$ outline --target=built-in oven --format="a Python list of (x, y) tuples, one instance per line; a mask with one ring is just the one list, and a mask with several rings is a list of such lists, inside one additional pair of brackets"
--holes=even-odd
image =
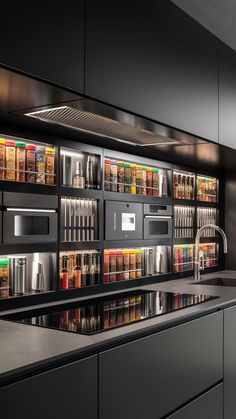
[(142, 239), (143, 233), (142, 223), (143, 213), (143, 205), (140, 203), (125, 202), (111, 201), (106, 201), (105, 208), (105, 240), (111, 240)]
[(27, 194), (4, 192), (3, 195), (3, 243), (9, 244), (12, 243), (16, 244), (25, 243), (56, 242), (57, 240), (58, 220), (57, 216), (58, 204), (58, 197), (50, 195)]
[(166, 239), (172, 237), (172, 206), (170, 205), (148, 204), (144, 204), (144, 239)]

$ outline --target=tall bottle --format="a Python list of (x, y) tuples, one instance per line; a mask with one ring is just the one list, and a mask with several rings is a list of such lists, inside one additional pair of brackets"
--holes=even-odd
[(77, 161), (76, 163), (76, 167), (75, 174), (73, 177), (73, 187), (81, 189), (84, 189), (85, 187), (85, 181), (84, 172), (82, 167), (82, 163), (81, 161)]
[(95, 188), (94, 187), (94, 164), (91, 156), (88, 156), (86, 168), (86, 188), (91, 189)]
[(60, 272), (60, 288), (63, 289), (68, 289), (69, 287), (69, 279), (68, 262), (68, 257), (66, 256), (62, 256), (62, 268)]
[(73, 287), (76, 288), (80, 288), (81, 286), (81, 254), (76, 254), (76, 263), (74, 267), (73, 274)]

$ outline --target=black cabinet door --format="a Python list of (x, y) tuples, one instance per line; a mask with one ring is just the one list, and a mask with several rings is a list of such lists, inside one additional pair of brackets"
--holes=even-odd
[(17, 418), (28, 419), (50, 419), (54, 418), (59, 419), (72, 419), (76, 418), (87, 419), (97, 419), (97, 355), (84, 360), (78, 361), (73, 363), (33, 377), (17, 382), (17, 383), (0, 388), (1, 412), (1, 417), (5, 419), (13, 419)]
[(236, 80), (236, 52), (221, 42), (219, 42), (219, 142), (224, 145), (236, 149)]
[(223, 419), (223, 384), (220, 384), (213, 389), (205, 393), (201, 396), (172, 415), (169, 416), (165, 419), (214, 419)]
[(236, 306), (231, 307), (231, 308), (224, 310), (224, 419), (236, 419), (236, 391), (235, 393), (236, 385), (236, 327)]
[(218, 382), (223, 376), (223, 313), (219, 312), (187, 323), (105, 352), (99, 355), (99, 369), (100, 419), (135, 419), (152, 418), (159, 419), (168, 414)]
[(69, 88), (82, 92), (84, 84), (84, 0), (70, 0), (66, 2), (52, 2), (44, 0), (39, 2), (15, 2), (10, 0), (1, 3), (1, 31), (0, 54), (0, 65), (6, 65), (38, 77)]
[(122, 108), (158, 121), (218, 142), (218, 47), (216, 38), (186, 14), (169, 0), (148, 0), (140, 2), (121, 0), (115, 3), (107, 0), (101, 0), (97, 2), (86, 0), (86, 27), (85, 94)]

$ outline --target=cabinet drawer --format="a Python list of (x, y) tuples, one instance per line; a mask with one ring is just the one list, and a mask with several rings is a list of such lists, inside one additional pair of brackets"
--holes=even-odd
[(161, 418), (207, 389), (222, 379), (223, 373), (223, 314), (218, 312), (153, 335), (105, 352), (99, 355), (100, 387), (100, 419), (126, 419)]
[(223, 384), (220, 384), (213, 389), (207, 392), (170, 416), (166, 417), (166, 419), (207, 419), (211, 418), (218, 419), (223, 419)]
[(0, 389), (1, 411), (1, 416), (5, 419), (13, 419), (17, 417), (24, 419), (50, 419), (55, 418), (60, 419), (71, 418), (97, 419), (97, 355), (89, 358), (79, 361), (70, 364), (36, 376), (26, 379)]

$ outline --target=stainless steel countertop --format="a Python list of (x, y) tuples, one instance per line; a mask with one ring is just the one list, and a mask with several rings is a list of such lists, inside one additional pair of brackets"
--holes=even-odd
[[(146, 335), (157, 332), (164, 329), (227, 307), (236, 304), (236, 287), (221, 287), (205, 285), (194, 285), (192, 277), (191, 277), (138, 287), (136, 289), (145, 289), (159, 291), (168, 291), (172, 292), (204, 294), (215, 296), (219, 296), (220, 298), (191, 307), (180, 310), (157, 317), (123, 327), (108, 331), (103, 332), (92, 336), (87, 336), (16, 323), (3, 320), (0, 320), (0, 384), (4, 384), (53, 367), (105, 350), (110, 347), (128, 342)], [(236, 279), (236, 271), (222, 271), (204, 275), (201, 280), (213, 277), (224, 277)], [(0, 315), (7, 314), (2, 311)], [(112, 292), (105, 295), (115, 294)]]

